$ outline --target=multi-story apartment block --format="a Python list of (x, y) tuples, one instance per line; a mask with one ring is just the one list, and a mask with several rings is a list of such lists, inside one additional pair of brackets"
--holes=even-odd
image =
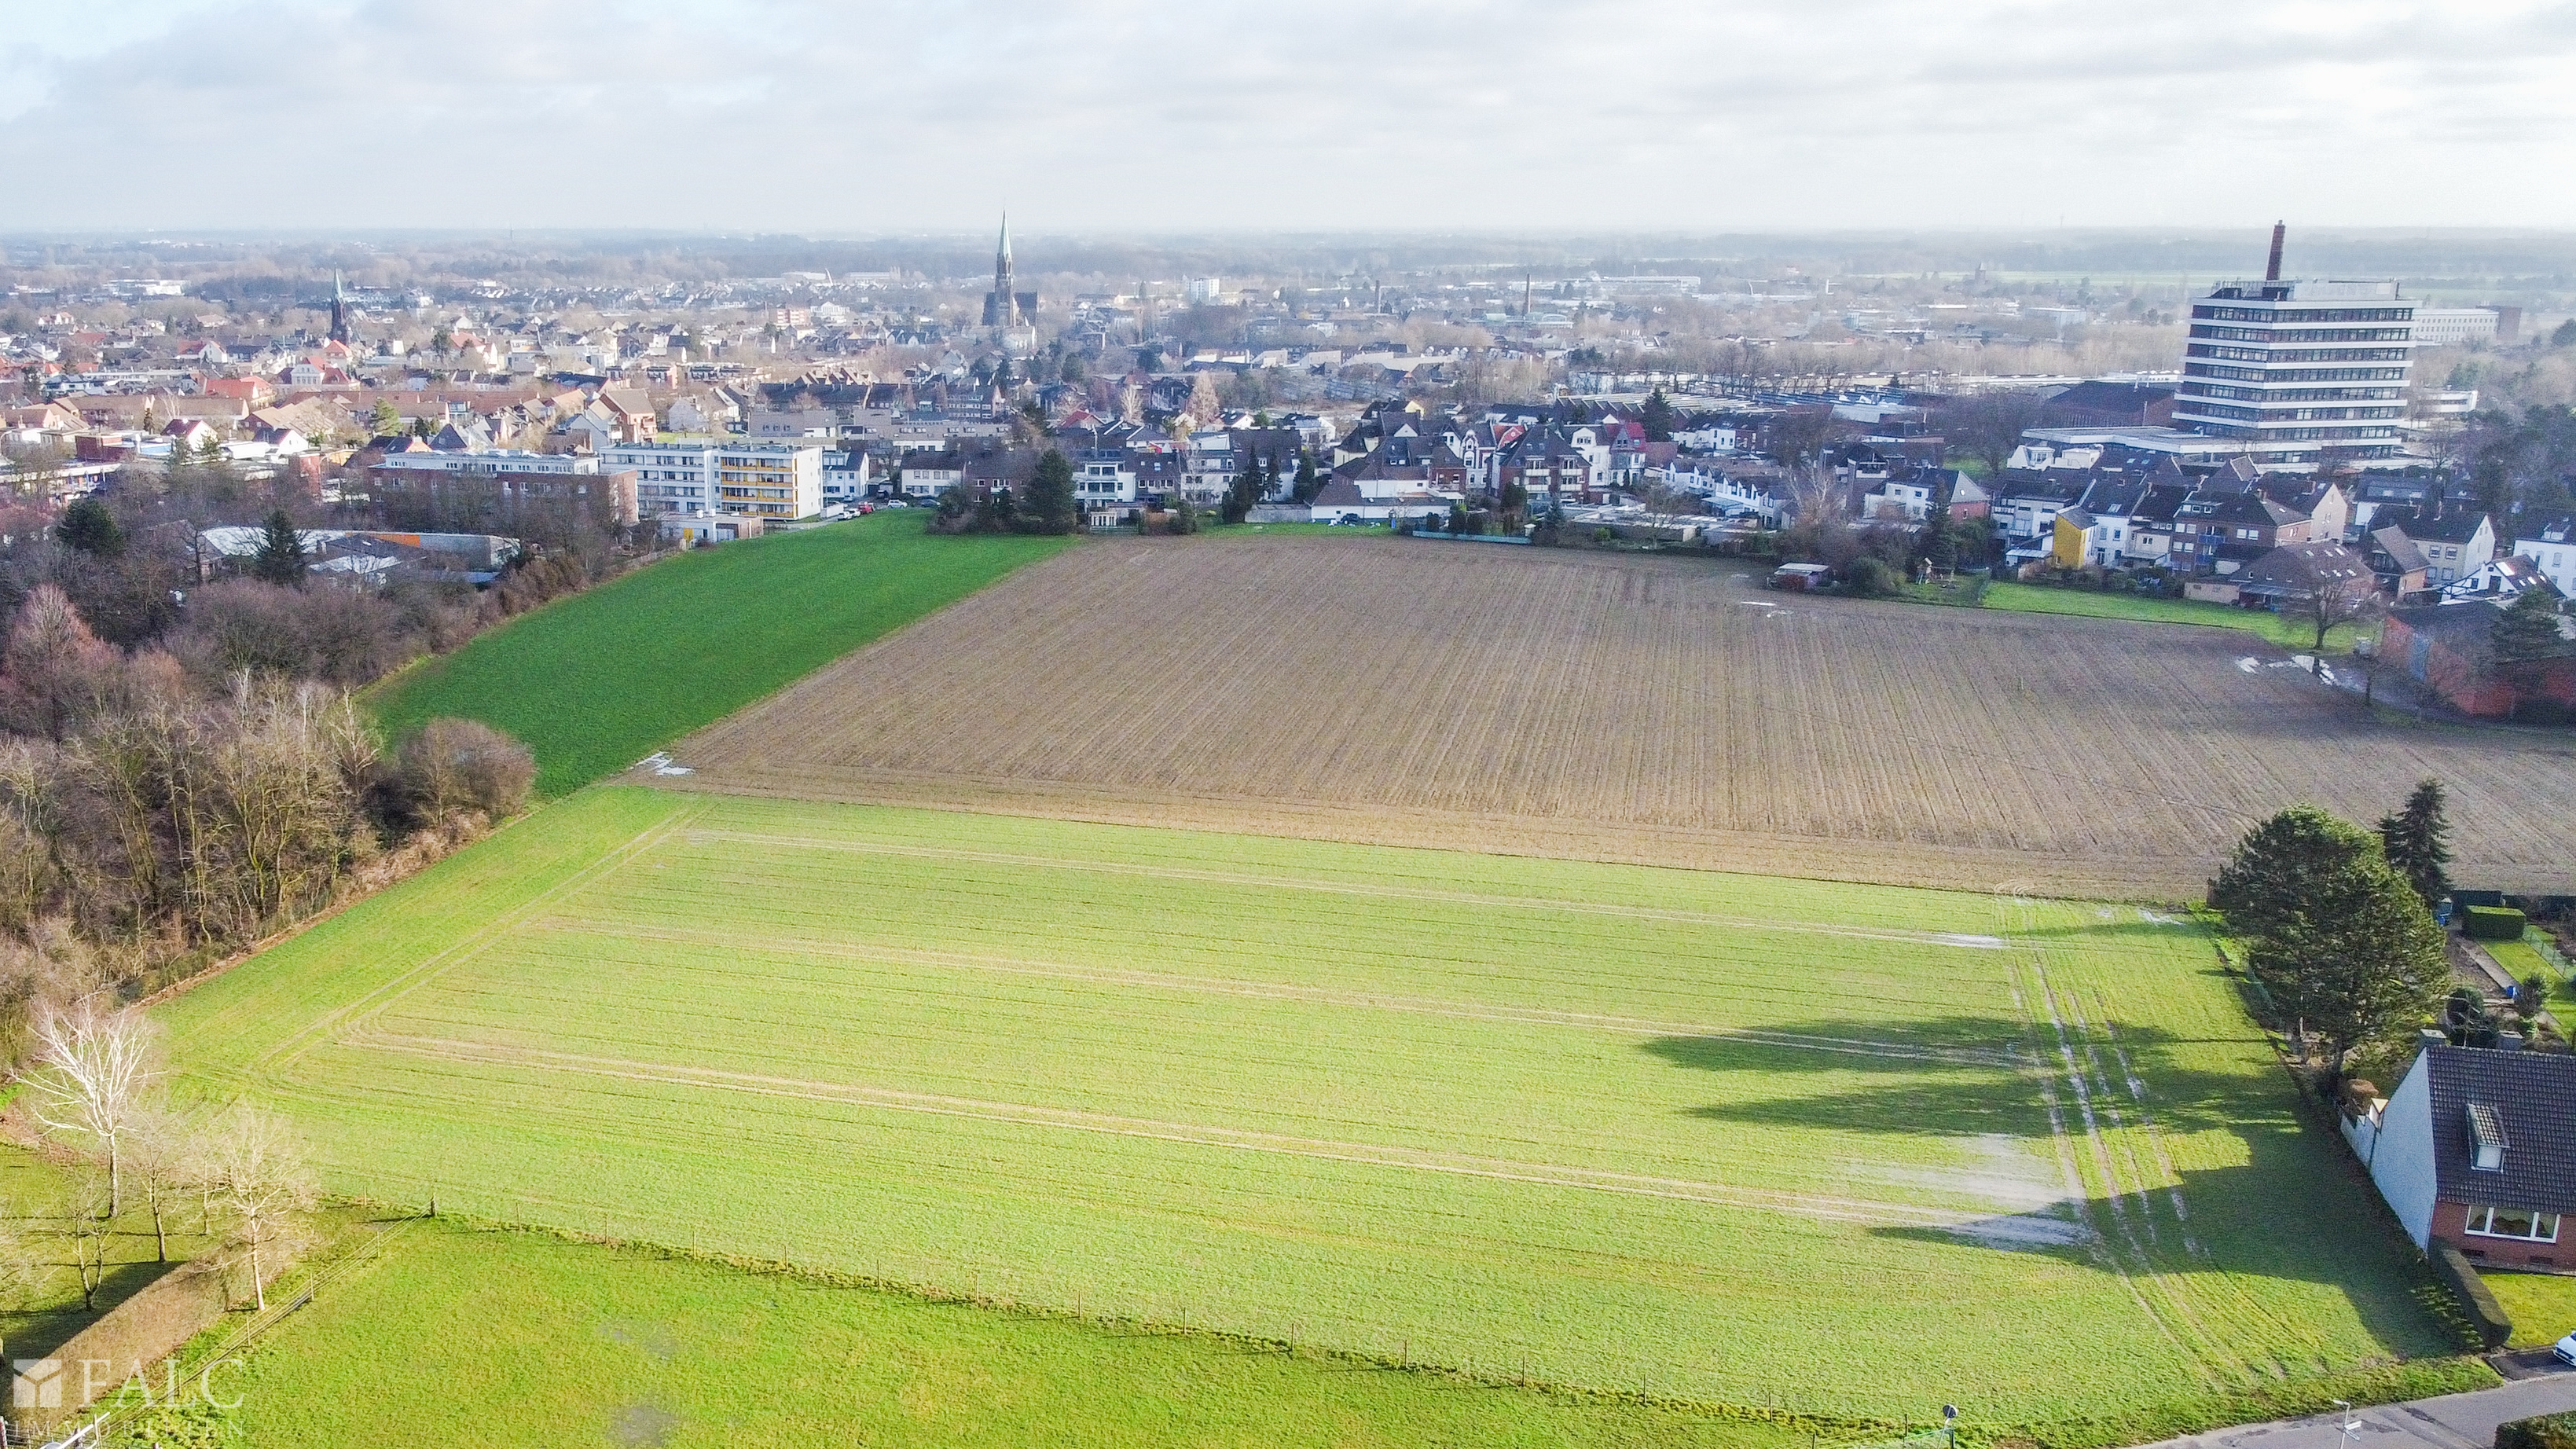
[(2355, 459), (2390, 458), (2398, 452), (2398, 426), (2404, 415), (2416, 301), (2403, 297), (2395, 281), (2280, 281), (2280, 236), (2277, 229), (2265, 280), (2221, 284), (2194, 301), (2173, 419), (2175, 428), (2241, 441), (2256, 467), (2312, 466), (2326, 447)]
[(823, 450), (819, 445), (757, 444), (704, 439), (662, 439), (608, 447), (599, 454), (602, 467), (636, 470), (638, 506), (645, 513), (720, 513), (776, 519), (804, 518), (820, 512), (823, 502)]

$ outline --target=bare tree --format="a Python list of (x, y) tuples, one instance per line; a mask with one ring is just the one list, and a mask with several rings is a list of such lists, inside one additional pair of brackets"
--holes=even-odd
[(2321, 673), (2326, 640), (2335, 627), (2372, 618), (2380, 608), (2376, 577), (2358, 556), (2340, 547), (2310, 545), (2292, 549), (2290, 582), (2296, 591), (2283, 601), (2282, 614), (2312, 628), (2312, 668)]
[(237, 1102), (214, 1118), (205, 1135), (203, 1169), (216, 1209), (229, 1221), (228, 1246), (249, 1268), (256, 1308), (265, 1309), (265, 1283), (301, 1244), (302, 1217), (315, 1203), (317, 1188), (302, 1147), (283, 1118), (246, 1102)]
[(150, 1215), (156, 1243), (156, 1262), (168, 1263), (168, 1220), (175, 1203), (189, 1190), (198, 1171), (199, 1146), (186, 1119), (159, 1104), (147, 1105), (128, 1126), (125, 1156), (129, 1177)]
[(0, 1289), (25, 1289), (33, 1286), (38, 1278), (33, 1250), (21, 1218), (9, 1200), (0, 1197)]
[(1998, 476), (2019, 446), (2023, 432), (2042, 423), (2046, 406), (2037, 392), (2024, 388), (1992, 388), (1958, 398), (1937, 408), (1934, 420), (1947, 444), (1986, 465), (1989, 477)]
[(152, 1069), (153, 1028), (138, 1011), (102, 1008), (92, 996), (68, 1008), (50, 1007), (40, 1010), (34, 1029), (38, 1069), (29, 1077), (30, 1111), (47, 1129), (93, 1140), (107, 1168), (106, 1213), (111, 1219), (121, 1211), (121, 1174), (123, 1141), (146, 1110), (145, 1095), (156, 1073)]

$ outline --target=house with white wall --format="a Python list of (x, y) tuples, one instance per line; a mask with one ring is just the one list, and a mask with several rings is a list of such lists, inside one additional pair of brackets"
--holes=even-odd
[(2576, 1266), (2576, 1240), (2561, 1246), (2576, 1210), (2576, 1057), (2564, 1053), (2454, 1047), (2436, 1040), (2424, 1045), (2392, 1095), (2344, 1109), (2342, 1131), (2408, 1235), (2422, 1249), (2446, 1243), (2482, 1266), (2551, 1269)]

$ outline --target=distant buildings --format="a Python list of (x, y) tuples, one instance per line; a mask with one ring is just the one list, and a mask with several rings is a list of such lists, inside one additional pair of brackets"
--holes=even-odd
[(666, 438), (607, 447), (598, 456), (602, 469), (635, 471), (638, 504), (643, 513), (716, 513), (791, 520), (819, 513), (823, 505), (823, 449), (817, 445), (736, 442), (713, 439)]
[(2269, 266), (2263, 281), (2223, 283), (2193, 302), (2183, 372), (2172, 415), (2176, 428), (2237, 441), (2258, 468), (2314, 464), (2326, 448), (2353, 460), (2392, 458), (2398, 453), (2398, 423), (2403, 420), (2416, 306), (2394, 281), (2282, 281), (2280, 275), (2282, 231), (2276, 226)]

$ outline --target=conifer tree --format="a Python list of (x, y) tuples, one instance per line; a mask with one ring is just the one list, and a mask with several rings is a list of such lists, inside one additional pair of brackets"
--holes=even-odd
[(282, 508), (272, 512), (266, 522), (261, 544), (252, 560), (252, 574), (260, 580), (285, 587), (299, 587), (305, 579), (306, 559), (300, 536), (288, 514)]
[(2382, 817), (2377, 826), (2389, 864), (2406, 880), (2429, 909), (2437, 905), (2451, 890), (2445, 869), (2452, 856), (2447, 844), (2446, 794), (2439, 780), (2427, 778), (2414, 787), (2401, 811)]

